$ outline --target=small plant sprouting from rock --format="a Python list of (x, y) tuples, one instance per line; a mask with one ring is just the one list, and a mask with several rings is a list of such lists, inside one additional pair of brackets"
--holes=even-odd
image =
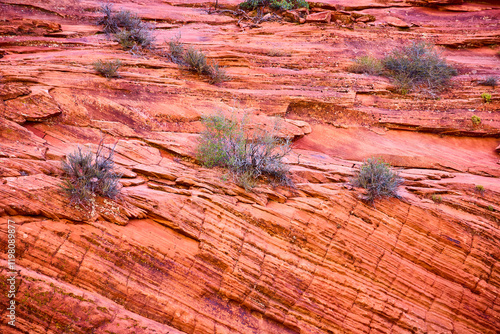
[(487, 207), (489, 211), (494, 211), (494, 209), (492, 205), (488, 205), (488, 207)]
[(447, 85), (452, 76), (457, 75), (457, 71), (451, 66), (447, 64), (444, 58), (435, 50), (433, 45), (423, 42), (413, 42), (412, 44), (393, 51), (381, 60), (366, 56), (358, 58), (351, 67), (351, 71), (373, 74), (378, 74), (386, 76), (393, 80), (397, 88), (401, 93), (405, 94), (411, 91), (419, 89), (430, 91), (438, 91), (444, 89)]
[(370, 158), (363, 163), (357, 175), (351, 181), (354, 186), (366, 188), (367, 192), (366, 196), (363, 198), (372, 203), (377, 199), (387, 197), (399, 197), (397, 194), (397, 188), (402, 182), (402, 180), (397, 173), (392, 171), (389, 165), (380, 159)]
[[(119, 180), (121, 175), (115, 172), (113, 159), (114, 153), (114, 148), (108, 148), (104, 146), (104, 137), (98, 145), (97, 150), (95, 154), (88, 150), (83, 150), (80, 146), (72, 153), (68, 154), (67, 159), (62, 162), (62, 169), (64, 172), (65, 179), (61, 187), (66, 194), (70, 197), (72, 203), (83, 206), (87, 205), (91, 199), (97, 195), (114, 199), (118, 196), (120, 191)], [(107, 154), (103, 151), (108, 150)]]
[(249, 117), (245, 116), (239, 121), (234, 117), (229, 118), (221, 112), (211, 116), (203, 117), (202, 121), (206, 128), (201, 135), (198, 148), (197, 157), (203, 165), (210, 168), (215, 167), (223, 167), (228, 169), (238, 183), (248, 191), (254, 186), (260, 177), (266, 177), (274, 184), (286, 186), (294, 186), (289, 176), (289, 168), (282, 159), (291, 151), (291, 144), (290, 140), (278, 138), (277, 133), (280, 124), (276, 123), (270, 132), (263, 129), (255, 129), (251, 132), (247, 123)]
[(176, 36), (168, 43), (170, 54), (170, 58), (172, 61), (180, 66), (187, 66), (189, 70), (197, 73), (201, 75), (207, 75), (210, 79), (210, 83), (215, 84), (226, 81), (230, 78), (226, 74), (224, 68), (220, 67), (218, 63), (214, 61), (209, 64), (205, 53), (192, 47), (185, 48), (185, 46), (180, 41), (180, 36)]
[(491, 76), (491, 77), (486, 78), (486, 79), (479, 82), (479, 85), (495, 87), (498, 85), (498, 82), (496, 77)]
[(437, 195), (433, 194), (432, 196), (432, 200), (436, 203), (442, 203), (442, 197), (439, 195)]
[(144, 22), (136, 15), (127, 10), (122, 10), (118, 12), (113, 12), (111, 5), (106, 4), (102, 6), (101, 10), (105, 15), (99, 22), (104, 28), (104, 32), (109, 35), (113, 36), (114, 40), (118, 42), (124, 49), (131, 49), (135, 47), (149, 48), (153, 45), (155, 38), (153, 34), (154, 26)]
[(109, 79), (112, 78), (117, 78), (121, 76), (118, 73), (118, 69), (120, 68), (122, 64), (120, 60), (114, 60), (104, 61), (100, 59), (99, 60), (93, 63), (93, 66), (96, 71), (100, 74), (104, 76)]
[(482, 194), (486, 191), (485, 190), (484, 186), (480, 185), (476, 185), (475, 188), (475, 190), (481, 194)]
[(488, 93), (483, 93), (481, 94), (481, 98), (482, 98), (484, 103), (490, 103), (492, 98), (492, 95)]
[(474, 115), (471, 117), (471, 121), (474, 126), (477, 126), (481, 124), (481, 118), (475, 115)]

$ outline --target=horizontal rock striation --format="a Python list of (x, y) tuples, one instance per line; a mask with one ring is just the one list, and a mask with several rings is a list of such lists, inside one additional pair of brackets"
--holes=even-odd
[[(439, 8), (419, 6), (439, 4), (434, 1), (311, 1), (309, 11), (272, 14), (273, 20), (259, 22), (246, 20), (236, 11), (239, 1), (218, 1), (218, 11), (207, 1), (177, 1), (121, 2), (114, 5), (135, 12), (143, 19), (157, 24), (155, 48), (138, 53), (125, 51), (96, 25), (100, 2), (0, 0), (0, 11), (7, 19), (0, 22), (0, 283), (0, 332), (12, 333), (497, 333), (500, 326), (500, 201), (499, 110), (498, 87), (482, 85), (487, 78), (500, 76), (497, 39), (500, 5), (441, 1)], [(293, 150), (286, 158), (295, 187), (274, 187), (261, 180), (251, 193), (237, 184), (226, 170), (200, 167), (196, 151), (203, 118), (217, 110), (249, 115), (251, 129), (266, 129), (282, 118), (279, 137), (293, 140)], [(419, 38), (436, 44), (459, 73), (441, 93), (413, 92), (402, 96), (388, 78), (348, 72), (354, 58), (363, 55), (381, 57), (394, 48)], [(80, 146), (95, 151), (104, 133), (106, 147), (115, 147), (114, 160), (121, 175), (121, 194), (116, 200), (94, 197), (85, 208), (75, 205), (61, 190), (61, 160)], [(361, 199), (364, 191), (350, 184), (363, 160), (375, 156), (391, 163), (403, 179), (396, 198), (367, 203)], [(207, 52), (208, 58), (224, 66), (231, 80), (217, 84), (170, 61), (166, 41), (180, 34), (181, 41)], [(8, 324), (8, 223), (16, 224), (16, 328)], [(92, 62), (120, 59), (119, 78), (109, 80), (96, 74)], [(491, 94), (488, 103), (480, 95)]]

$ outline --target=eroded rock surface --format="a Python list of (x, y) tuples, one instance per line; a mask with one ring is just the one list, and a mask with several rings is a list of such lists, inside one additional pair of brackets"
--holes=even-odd
[[(114, 4), (157, 24), (155, 48), (140, 55), (124, 51), (96, 26), (100, 2), (0, 0), (0, 12), (6, 19), (0, 22), (0, 161), (0, 331), (7, 333), (486, 333), (496, 333), (500, 327), (500, 229), (500, 125), (498, 88), (479, 85), (483, 79), (500, 76), (499, 39), (500, 6), (492, 2), (463, 4), (459, 1), (313, 1), (308, 12), (290, 11), (286, 20), (237, 25), (239, 18), (228, 12), (216, 12), (208, 1), (124, 1)], [(296, 188), (275, 188), (262, 182), (251, 193), (242, 189), (223, 169), (204, 169), (197, 164), (196, 149), (203, 117), (217, 110), (252, 115), (252, 128), (267, 128), (279, 116), (284, 119), (279, 136), (295, 140), (293, 152), (286, 157)], [(394, 48), (417, 38), (436, 43), (459, 73), (446, 91), (433, 96), (422, 93), (398, 94), (388, 78), (348, 73), (353, 58), (362, 55), (382, 56)], [(104, 133), (106, 146), (115, 146), (115, 161), (121, 175), (122, 195), (115, 201), (95, 197), (87, 210), (75, 205), (61, 192), (62, 170), (59, 162), (81, 145), (94, 151)], [(373, 156), (382, 157), (399, 171), (405, 182), (398, 190), (400, 198), (381, 200), (372, 205), (359, 199), (363, 191), (349, 184), (363, 160)], [(209, 58), (224, 66), (232, 80), (217, 85), (167, 60), (165, 42), (180, 34), (182, 42), (205, 51)], [(16, 222), (17, 308), (15, 329), (7, 324), (7, 221)], [(120, 78), (109, 80), (97, 75), (91, 63), (99, 59), (121, 59)], [(234, 11), (240, 1), (218, 1), (220, 8)], [(480, 97), (485, 91), (493, 96), (488, 104)]]

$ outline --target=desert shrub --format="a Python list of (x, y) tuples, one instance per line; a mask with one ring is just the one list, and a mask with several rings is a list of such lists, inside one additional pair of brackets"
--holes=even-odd
[(378, 159), (374, 158), (370, 158), (363, 163), (357, 175), (350, 181), (356, 186), (365, 188), (367, 192), (365, 199), (372, 202), (376, 199), (386, 197), (398, 197), (397, 192), (397, 188), (402, 182), (402, 181), (398, 174), (392, 171), (389, 165)]
[(208, 76), (210, 79), (210, 83), (214, 84), (229, 80), (224, 68), (219, 66), (217, 62), (213, 61), (209, 63), (204, 52), (201, 51), (192, 47), (185, 48), (183, 44), (180, 41), (180, 37), (176, 36), (175, 38), (171, 39), (169, 43), (170, 57), (171, 60), (181, 66), (187, 65), (188, 69), (199, 74)]
[(383, 75), (392, 79), (401, 93), (405, 94), (420, 87), (429, 91), (437, 91), (445, 88), (452, 76), (457, 75), (457, 71), (452, 67), (446, 63), (445, 59), (434, 49), (433, 45), (422, 42), (414, 42), (410, 45), (394, 50), (381, 60), (368, 56), (358, 57), (350, 67), (349, 71), (356, 73), (367, 73), (373, 75)]
[(483, 194), (485, 190), (484, 186), (480, 185), (476, 185), (475, 188), (476, 191), (482, 194)]
[(126, 10), (122, 10), (118, 12), (113, 12), (111, 5), (104, 5), (101, 10), (104, 14), (104, 17), (98, 22), (103, 26), (105, 34), (112, 35), (115, 41), (116, 41), (126, 49), (130, 49), (136, 46), (147, 48), (151, 47), (154, 42), (155, 38), (153, 34), (153, 25), (143, 22), (137, 15)]
[(296, 8), (309, 8), (309, 4), (304, 0), (247, 0), (238, 5), (243, 9), (250, 10), (254, 10), (259, 7), (269, 6), (274, 9), (281, 10), (288, 10)]
[(119, 77), (118, 70), (121, 66), (121, 61), (119, 60), (113, 60), (107, 61), (99, 60), (93, 63), (93, 65), (94, 69), (100, 74), (106, 77), (107, 78), (115, 78)]
[(223, 113), (218, 114), (202, 118), (205, 129), (201, 134), (198, 148), (197, 157), (203, 165), (210, 168), (217, 166), (227, 168), (241, 185), (248, 190), (252, 188), (258, 178), (262, 176), (266, 177), (274, 184), (291, 186), (292, 182), (289, 176), (289, 168), (282, 160), (291, 150), (291, 141), (276, 137), (279, 124), (275, 124), (271, 132), (256, 128), (251, 135), (246, 116), (240, 121), (226, 117)]
[(208, 75), (210, 78), (210, 82), (214, 84), (220, 83), (229, 80), (229, 78), (226, 73), (223, 67), (220, 67), (217, 62), (213, 62), (209, 67)]
[(488, 93), (483, 93), (481, 94), (481, 98), (482, 98), (484, 103), (490, 103), (492, 98), (492, 95)]
[[(119, 184), (120, 175), (114, 171), (114, 163), (113, 159), (114, 153), (114, 148), (110, 149), (104, 147), (102, 139), (98, 146), (96, 153), (94, 154), (88, 150), (83, 150), (79, 147), (72, 153), (68, 154), (67, 159), (62, 162), (62, 169), (64, 172), (65, 180), (61, 186), (64, 192), (70, 196), (71, 202), (81, 205), (85, 205), (90, 201), (93, 196), (97, 195), (113, 199), (117, 197), (120, 191)], [(109, 150), (107, 154), (103, 153), (105, 149)]]
[(480, 124), (481, 124), (481, 118), (475, 115), (474, 114), (471, 118), (471, 120), (474, 126), (476, 126)]
[(180, 41), (180, 35), (177, 35), (168, 42), (170, 60), (175, 63), (180, 65), (184, 63), (183, 59), (185, 50), (184, 44)]
[(372, 75), (378, 75), (382, 74), (383, 70), (383, 66), (380, 60), (371, 56), (362, 56), (355, 59), (353, 64), (349, 67), (349, 71), (355, 73), (366, 73)]
[(479, 82), (479, 85), (495, 87), (498, 85), (497, 78), (495, 77), (489, 77)]
[(196, 72), (200, 74), (207, 74), (209, 70), (209, 65), (208, 65), (206, 56), (203, 52), (192, 47), (189, 47), (185, 52), (183, 56), (183, 61), (188, 65), (189, 69)]
[(437, 51), (435, 51), (433, 45), (422, 42), (414, 42), (410, 45), (394, 51), (382, 60), (383, 67), (386, 71), (387, 75), (393, 79), (398, 87), (403, 92), (407, 92), (420, 86), (433, 90), (439, 90), (445, 88), (452, 76), (457, 75), (457, 71), (453, 67), (449, 66)]

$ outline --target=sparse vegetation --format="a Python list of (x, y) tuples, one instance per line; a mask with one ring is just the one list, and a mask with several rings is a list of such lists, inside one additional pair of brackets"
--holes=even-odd
[(185, 50), (183, 43), (180, 40), (181, 35), (176, 36), (170, 40), (168, 44), (170, 53), (169, 52), (170, 60), (173, 62), (180, 65), (183, 64), (183, 57)]
[(405, 94), (413, 90), (420, 89), (424, 89), (428, 91), (438, 91), (445, 88), (452, 76), (456, 75), (457, 71), (452, 67), (446, 63), (445, 59), (435, 50), (433, 45), (422, 42), (414, 42), (410, 45), (394, 50), (388, 55), (381, 60), (376, 59), (368, 56), (359, 57), (351, 67), (351, 71), (358, 73), (366, 73), (383, 75), (392, 79), (401, 93)]
[(442, 203), (442, 197), (439, 195), (437, 195), (433, 194), (432, 196), (432, 200), (437, 203)]
[(99, 60), (93, 63), (93, 65), (94, 69), (100, 74), (104, 76), (109, 79), (110, 78), (116, 78), (120, 77), (118, 73), (118, 69), (120, 68), (122, 64), (120, 60), (113, 60), (107, 61)]
[(395, 50), (389, 55), (385, 57), (382, 61), (384, 67), (388, 73), (388, 76), (392, 78), (401, 91), (409, 91), (418, 87), (422, 86), (432, 90), (439, 90), (445, 87), (449, 80), (458, 73), (454, 68), (446, 64), (446, 62), (435, 49), (433, 45), (422, 42), (414, 42), (410, 45), (404, 47), (399, 50)]
[(291, 150), (291, 141), (277, 138), (278, 122), (274, 126), (271, 132), (263, 129), (256, 129), (251, 132), (247, 123), (249, 117), (245, 116), (239, 121), (234, 116), (230, 118), (221, 113), (217, 114), (203, 118), (202, 121), (206, 128), (202, 133), (198, 148), (197, 157), (204, 166), (211, 168), (217, 166), (227, 168), (239, 184), (243, 186), (246, 190), (250, 190), (261, 176), (268, 178), (272, 183), (291, 187), (293, 184), (289, 176), (289, 168), (282, 160)]
[(490, 211), (494, 211), (494, 209), (492, 205), (488, 205), (488, 210)]
[[(114, 153), (114, 147), (110, 149), (105, 147), (102, 139), (99, 144), (95, 154), (88, 150), (84, 150), (80, 147), (72, 153), (68, 154), (67, 159), (63, 161), (61, 166), (66, 178), (61, 187), (65, 193), (69, 195), (72, 203), (84, 206), (96, 195), (107, 197), (113, 199), (117, 197), (120, 191), (119, 184), (120, 175), (114, 171), (114, 163), (113, 159)], [(103, 152), (107, 150), (107, 155)]]
[(365, 188), (367, 192), (365, 199), (371, 202), (377, 199), (387, 197), (398, 197), (397, 192), (397, 187), (403, 182), (397, 173), (392, 171), (389, 165), (381, 160), (374, 158), (370, 158), (365, 161), (361, 167), (357, 175), (350, 181), (356, 186)]
[(268, 56), (273, 57), (290, 57), (292, 56), (292, 52), (278, 49), (274, 48), (271, 48), (267, 53)]
[(185, 52), (183, 56), (183, 59), (188, 66), (190, 70), (191, 70), (200, 74), (207, 74), (209, 70), (209, 66), (207, 62), (206, 55), (202, 52), (190, 46)]
[(498, 85), (497, 78), (492, 76), (490, 77), (489, 77), (484, 80), (479, 82), (479, 85), (495, 87)]
[(471, 120), (474, 126), (480, 125), (481, 123), (481, 118), (475, 115), (474, 114), (471, 118)]
[(143, 22), (137, 15), (126, 10), (122, 10), (118, 12), (113, 12), (111, 5), (106, 4), (102, 6), (101, 10), (105, 15), (99, 22), (104, 28), (105, 33), (112, 36), (124, 49), (130, 49), (136, 46), (143, 48), (149, 48), (153, 45), (155, 38), (153, 34), (153, 25)]
[(484, 186), (480, 185), (476, 185), (475, 188), (476, 191), (482, 194), (483, 194), (485, 190)]
[(490, 103), (492, 98), (492, 95), (488, 93), (483, 93), (481, 94), (481, 98), (482, 98), (484, 103)]
[(214, 61), (209, 64), (205, 53), (192, 47), (185, 48), (183, 44), (180, 41), (180, 36), (176, 36), (175, 38), (171, 39), (169, 43), (170, 57), (171, 60), (181, 66), (185, 65), (190, 70), (202, 75), (206, 75), (210, 78), (210, 82), (216, 84), (225, 81), (229, 79), (224, 69), (218, 65), (218, 63)]
[(309, 4), (304, 0), (247, 0), (239, 4), (241, 9), (250, 10), (254, 10), (259, 7), (263, 7), (268, 6), (271, 8), (279, 10), (288, 10), (298, 8), (309, 8)]
[(381, 61), (375, 57), (369, 56), (362, 56), (355, 59), (353, 64), (349, 67), (349, 71), (355, 73), (364, 73), (372, 75), (381, 75), (384, 69)]

